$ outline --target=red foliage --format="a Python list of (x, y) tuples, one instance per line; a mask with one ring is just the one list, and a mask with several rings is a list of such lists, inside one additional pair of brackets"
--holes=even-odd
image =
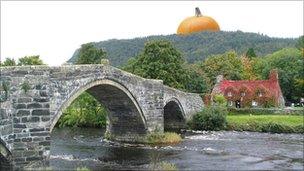
[[(224, 80), (217, 86), (219, 86), (219, 90), (223, 93), (226, 99), (230, 101), (234, 101), (238, 100), (241, 102), (241, 106), (243, 107), (247, 107), (251, 106), (252, 100), (257, 101), (259, 106), (260, 105), (266, 107), (273, 106), (277, 106), (279, 101), (279, 99), (282, 95), (280, 87), (278, 81), (277, 71), (272, 71), (270, 74), (270, 79), (268, 80), (244, 80), (238, 81), (228, 80)], [(228, 96), (229, 91), (232, 95), (233, 96)]]

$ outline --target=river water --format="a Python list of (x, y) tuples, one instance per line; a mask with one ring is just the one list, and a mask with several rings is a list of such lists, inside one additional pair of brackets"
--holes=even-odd
[(113, 170), (124, 169), (130, 169), (134, 170), (141, 169), (148, 169), (156, 163), (164, 161), (173, 164), (180, 170), (221, 170), (225, 169), (230, 170), (277, 169), (296, 169), (303, 170), (303, 135), (299, 134), (277, 134), (246, 132), (223, 131), (211, 132), (194, 132), (186, 133), (185, 137), (180, 144), (171, 146), (155, 147), (122, 143), (110, 142), (103, 139), (104, 130), (100, 129), (77, 128), (75, 129), (67, 128), (57, 129), (53, 130), (52, 134), (50, 167), (55, 170), (60, 170), (75, 169), (81, 167), (85, 167), (94, 170), (109, 169)]

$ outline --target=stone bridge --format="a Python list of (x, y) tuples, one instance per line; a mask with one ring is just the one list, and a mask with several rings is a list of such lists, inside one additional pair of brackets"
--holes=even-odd
[(198, 94), (186, 93), (163, 85), (162, 80), (146, 79), (137, 76), (108, 65), (68, 65), (57, 67), (39, 66), (5, 67), (1, 67), (0, 94), (1, 107), (0, 114), (0, 164), (9, 163), (17, 167), (27, 166), (33, 163), (42, 162), (47, 163), (50, 155), (51, 132), (64, 111), (71, 103), (76, 98), (82, 93), (86, 91), (92, 95), (108, 109), (108, 118), (107, 131), (114, 140), (123, 141), (142, 141), (146, 134), (157, 132), (162, 132), (167, 129), (177, 129), (184, 128), (186, 122), (195, 113), (203, 108), (203, 102)]

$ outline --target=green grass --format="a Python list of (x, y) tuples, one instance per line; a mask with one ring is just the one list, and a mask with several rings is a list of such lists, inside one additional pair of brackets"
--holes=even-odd
[(228, 121), (227, 128), (228, 130), (247, 131), (267, 132), (280, 133), (304, 133), (304, 116), (296, 115), (279, 115), (267, 114), (263, 115), (239, 114), (235, 115), (231, 112), (227, 117), (227, 123)]
[(303, 125), (303, 122), (304, 116), (290, 115), (251, 115), (247, 114), (241, 115), (233, 115), (229, 114), (227, 117), (227, 119), (228, 123), (245, 124), (251, 122), (265, 123), (274, 122), (280, 124), (291, 126), (294, 126)]

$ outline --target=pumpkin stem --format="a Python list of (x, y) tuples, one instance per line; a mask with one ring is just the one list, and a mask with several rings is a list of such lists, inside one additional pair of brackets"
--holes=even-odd
[(202, 16), (200, 9), (197, 7), (195, 9), (195, 16), (198, 17)]

